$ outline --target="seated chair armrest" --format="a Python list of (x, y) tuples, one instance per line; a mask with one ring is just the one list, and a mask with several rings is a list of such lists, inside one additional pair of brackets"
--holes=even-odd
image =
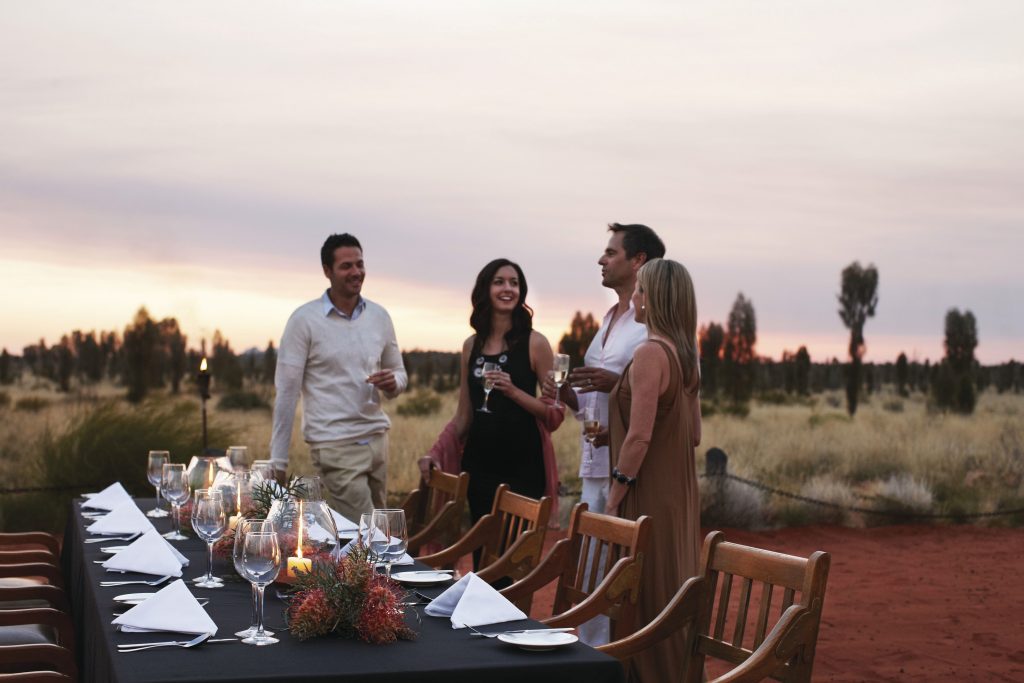
[(444, 531), (446, 526), (450, 525), (454, 516), (459, 514), (454, 501), (448, 501), (443, 505), (435, 516), (417, 533), (408, 539), (408, 549), (410, 553), (415, 553), (425, 544), (435, 539), (438, 535)]
[(588, 597), (560, 615), (555, 615), (542, 621), (547, 625), (558, 628), (563, 627), (577, 626), (605, 612), (608, 608), (613, 606), (623, 592), (639, 585), (642, 567), (642, 562), (639, 558), (623, 557), (616, 562)]
[(497, 536), (497, 525), (500, 519), (491, 513), (480, 518), (477, 522), (463, 537), (447, 548), (436, 553), (416, 558), (422, 562), (436, 568), (452, 566), (461, 558), (481, 548)]
[(625, 638), (595, 648), (621, 660), (626, 660), (660, 642), (689, 623), (696, 624), (699, 614), (699, 609), (705, 598), (707, 583), (703, 577), (696, 576), (687, 580), (666, 607), (652, 622)]
[(758, 648), (742, 663), (727, 673), (715, 679), (710, 683), (751, 683), (764, 680), (780, 667), (790, 660), (800, 647), (813, 644), (808, 642), (814, 627), (814, 616), (809, 608), (799, 605), (792, 605), (786, 610)]
[(522, 609), (524, 605), (529, 607), (534, 593), (559, 577), (563, 572), (571, 547), (571, 539), (562, 539), (556, 543), (537, 567), (521, 580), (500, 591), (502, 595)]
[(520, 568), (527, 564), (532, 564), (530, 571), (539, 563), (543, 548), (544, 535), (546, 534), (546, 529), (537, 528), (526, 532), (519, 536), (503, 555), (491, 564), (477, 572), (478, 576), (490, 584), (505, 577), (513, 577), (522, 572)]

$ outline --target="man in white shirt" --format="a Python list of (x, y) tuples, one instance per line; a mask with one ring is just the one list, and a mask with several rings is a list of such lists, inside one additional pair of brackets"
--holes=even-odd
[(295, 412), (300, 392), (303, 400), (303, 434), (324, 483), (326, 501), (345, 517), (357, 522), (359, 515), (376, 507), (386, 507), (386, 467), (390, 421), (381, 408), (380, 394), (393, 399), (405, 389), (408, 381), (391, 318), (383, 307), (360, 296), (366, 273), (361, 246), (355, 237), (346, 233), (328, 237), (321, 250), (322, 271), (331, 284), (322, 296), (299, 307), (289, 318), (279, 346), (275, 380), (276, 392), (270, 457), (280, 479), (287, 468)]
[[(570, 382), (580, 395), (564, 384), (559, 398), (576, 412), (577, 419), (583, 421), (589, 406), (603, 429), (592, 445), (581, 437), (582, 454), (579, 474), (582, 484), (581, 502), (587, 502), (590, 510), (601, 513), (605, 510), (610, 482), (610, 457), (608, 445), (609, 407), (609, 394), (637, 347), (648, 338), (645, 324), (636, 323), (631, 299), (636, 281), (636, 273), (647, 260), (664, 257), (665, 245), (651, 228), (637, 224), (625, 225), (614, 223), (608, 226), (611, 236), (601, 258), (602, 285), (615, 291), (619, 300), (606, 314), (584, 357), (585, 366), (571, 371)], [(581, 640), (592, 645), (607, 643), (609, 639), (608, 621), (606, 617), (599, 617), (582, 625), (579, 631)]]

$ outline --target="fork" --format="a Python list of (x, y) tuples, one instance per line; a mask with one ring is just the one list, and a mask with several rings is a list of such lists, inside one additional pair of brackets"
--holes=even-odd
[[(118, 644), (118, 652), (132, 652), (149, 649), (163, 647), (175, 647), (190, 648), (200, 644), (209, 640), (213, 634), (209, 633), (203, 633), (188, 641), (169, 641), (154, 643), (132, 644)], [(228, 639), (219, 639), (210, 642), (222, 642), (238, 640), (234, 638)]]
[(142, 584), (152, 586), (158, 585), (168, 580), (170, 577), (169, 575), (150, 580), (139, 580), (117, 581), (101, 581), (99, 585), (102, 587), (112, 587), (125, 585)]
[(529, 629), (513, 630), (490, 633), (486, 633), (478, 630), (472, 626), (467, 625), (467, 628), (472, 631), (472, 635), (482, 636), (488, 638), (495, 638), (500, 635), (511, 635), (518, 634), (522, 635), (531, 634), (566, 633), (573, 631), (575, 628), (549, 628)]
[(132, 541), (139, 537), (141, 534), (137, 533), (127, 536), (104, 536), (93, 538), (87, 538), (82, 542), (87, 544), (92, 543), (98, 543), (116, 540), (121, 541)]

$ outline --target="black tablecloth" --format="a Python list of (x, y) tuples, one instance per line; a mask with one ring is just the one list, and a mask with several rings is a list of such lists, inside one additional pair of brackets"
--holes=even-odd
[[(75, 622), (82, 681), (152, 682), (185, 681), (407, 681), (448, 683), (487, 681), (525, 683), (584, 681), (591, 683), (621, 683), (624, 674), (618, 661), (579, 643), (547, 652), (526, 652), (496, 640), (471, 636), (466, 629), (453, 630), (448, 619), (424, 616), (422, 607), (408, 607), (407, 622), (419, 635), (417, 639), (382, 646), (328, 637), (299, 642), (284, 631), (283, 602), (268, 588), (265, 608), (266, 624), (282, 642), (273, 646), (255, 647), (239, 643), (207, 644), (191, 649), (164, 648), (135, 653), (117, 653), (117, 643), (189, 639), (181, 635), (117, 633), (111, 625), (115, 595), (132, 592), (154, 592), (160, 588), (141, 585), (106, 588), (99, 587), (99, 580), (138, 577), (109, 573), (93, 561), (110, 557), (99, 550), (104, 543), (84, 544), (86, 520), (81, 517), (79, 503), (73, 503), (66, 530), (63, 561)], [(250, 624), (250, 584), (238, 581), (219, 589), (201, 589), (188, 584), (194, 596), (211, 598), (206, 609), (218, 627), (217, 637), (229, 637)], [(186, 582), (206, 571), (206, 544), (193, 539), (173, 543), (191, 562), (182, 575)], [(236, 576), (228, 561), (215, 560), (216, 575)], [(507, 628), (524, 628), (537, 623), (528, 621), (507, 624)], [(166, 520), (154, 520), (158, 531), (167, 531), (170, 523)], [(152, 499), (137, 501), (144, 512), (153, 506)], [(443, 591), (444, 587), (420, 591), (432, 596)]]

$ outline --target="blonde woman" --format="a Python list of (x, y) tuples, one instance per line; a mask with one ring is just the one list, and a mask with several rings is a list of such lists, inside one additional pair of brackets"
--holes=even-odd
[[(633, 519), (646, 514), (653, 518), (652, 537), (644, 560), (642, 586), (638, 607), (638, 626), (650, 622), (662, 609), (686, 579), (697, 574), (700, 554), (699, 502), (694, 451), (700, 440), (699, 374), (696, 341), (696, 304), (692, 280), (684, 266), (672, 260), (654, 259), (639, 269), (633, 299), (636, 320), (645, 324), (649, 339), (638, 347), (611, 394), (609, 410), (612, 481), (606, 513)], [(685, 664), (685, 634), (681, 633), (634, 658), (628, 680), (648, 682), (682, 680)]]

